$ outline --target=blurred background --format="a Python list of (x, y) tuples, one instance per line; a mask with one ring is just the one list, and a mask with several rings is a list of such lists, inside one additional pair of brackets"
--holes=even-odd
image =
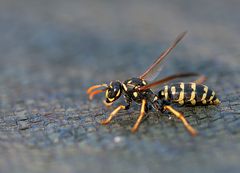
[[(240, 89), (239, 50), (240, 46), (239, 1), (235, 0), (202, 1), (175, 0), (171, 1), (163, 0), (159, 1), (133, 0), (129, 1), (85, 0), (76, 1), (72, 0), (42, 0), (38, 1), (26, 0), (0, 0), (0, 7), (0, 154), (0, 172), (134, 172), (190, 172), (238, 172), (240, 168), (239, 164), (240, 158), (240, 117), (239, 107)], [(101, 103), (102, 97), (98, 95), (93, 102), (89, 102), (85, 93), (86, 88), (97, 83), (108, 82), (115, 79), (124, 80), (141, 74), (178, 35), (185, 30), (189, 32), (169, 56), (166, 65), (161, 74), (163, 76), (179, 72), (188, 71), (203, 73), (208, 77), (207, 85), (215, 90), (223, 101), (220, 107), (213, 107), (179, 108), (186, 116), (192, 125), (201, 132), (198, 138), (191, 138), (182, 125), (178, 120), (170, 120), (166, 117), (151, 112), (148, 119), (143, 122), (138, 133), (133, 135), (129, 131), (137, 117), (139, 108), (135, 106), (131, 110), (123, 112), (107, 127), (100, 126), (98, 122), (109, 114), (110, 110), (105, 109)]]

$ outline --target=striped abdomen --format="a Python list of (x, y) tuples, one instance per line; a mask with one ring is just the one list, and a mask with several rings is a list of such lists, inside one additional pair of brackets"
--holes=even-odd
[(219, 99), (216, 96), (215, 92), (207, 87), (208, 86), (204, 85), (193, 83), (177, 83), (173, 84), (164, 86), (164, 89), (160, 90), (159, 93), (159, 98), (161, 98), (172, 102), (177, 103), (181, 105), (212, 105), (210, 104), (216, 105), (220, 103)]

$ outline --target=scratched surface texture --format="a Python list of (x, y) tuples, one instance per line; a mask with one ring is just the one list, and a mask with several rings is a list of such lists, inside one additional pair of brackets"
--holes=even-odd
[[(153, 172), (176, 172), (180, 173), (191, 172), (195, 173), (206, 172), (239, 172), (240, 166), (240, 77), (240, 51), (240, 21), (239, 8), (240, 4), (238, 0), (200, 1), (175, 0), (171, 1), (107, 1), (89, 0), (83, 1), (43, 0), (39, 1), (25, 0), (1, 0), (0, 5), (0, 144), (0, 172), (23, 173), (48, 172), (53, 173), (76, 172), (113, 172), (117, 173), (132, 172), (144, 173)], [(199, 137), (192, 138), (177, 119), (173, 119), (151, 112), (148, 119), (143, 122), (138, 133), (132, 135), (129, 131), (139, 114), (139, 108), (136, 104), (128, 111), (122, 111), (109, 126), (100, 126), (99, 121), (107, 116), (112, 109), (106, 109), (101, 103), (103, 95), (97, 96), (95, 100), (89, 103), (85, 93), (86, 88), (94, 84), (117, 79), (122, 80), (141, 74), (170, 43), (178, 34), (187, 29), (189, 33), (171, 54), (161, 75), (165, 75), (181, 72), (192, 71), (202, 73), (208, 76), (207, 85), (215, 90), (221, 98), (222, 104), (218, 107), (211, 106), (207, 107), (179, 108), (185, 115), (189, 121), (200, 133)]]

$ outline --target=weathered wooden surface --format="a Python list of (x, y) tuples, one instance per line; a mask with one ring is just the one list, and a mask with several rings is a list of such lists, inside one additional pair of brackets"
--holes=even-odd
[[(0, 156), (0, 172), (59, 172), (160, 172), (239, 172), (240, 152), (240, 106), (239, 102), (240, 94), (240, 85), (239, 52), (240, 44), (239, 1), (171, 1), (152, 2), (148, 1), (115, 2), (101, 1), (44, 1), (11, 0), (0, 2), (0, 36)], [(109, 114), (110, 110), (103, 107), (100, 95), (92, 102), (88, 101), (85, 92), (86, 88), (93, 84), (118, 79), (122, 80), (139, 74), (151, 63), (176, 35), (186, 29), (189, 31), (187, 36), (169, 57), (167, 67), (162, 75), (183, 71), (194, 71), (203, 73), (209, 77), (207, 84), (216, 90), (222, 101), (220, 107), (212, 107), (180, 108), (194, 127), (200, 131), (200, 135), (195, 138), (190, 137), (179, 121), (175, 119), (169, 121), (167, 117), (151, 113), (148, 119), (143, 122), (137, 134), (132, 134), (128, 131), (134, 123), (138, 114), (138, 106), (126, 112), (121, 112), (109, 126), (100, 126), (98, 122)]]

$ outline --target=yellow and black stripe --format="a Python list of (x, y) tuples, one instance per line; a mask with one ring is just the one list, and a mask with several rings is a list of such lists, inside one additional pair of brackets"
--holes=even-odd
[(176, 103), (178, 103), (180, 105), (193, 105), (191, 106), (200, 105), (212, 105), (210, 104), (216, 105), (220, 103), (220, 102), (216, 95), (214, 91), (210, 89), (205, 85), (198, 84), (194, 83), (186, 83), (180, 82), (182, 83), (178, 83), (164, 86), (164, 90), (163, 88), (159, 93), (159, 97), (166, 100)]

